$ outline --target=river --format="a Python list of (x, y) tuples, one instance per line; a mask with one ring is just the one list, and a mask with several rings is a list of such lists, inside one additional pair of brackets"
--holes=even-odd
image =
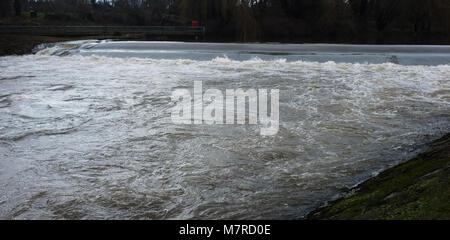
[[(119, 42), (90, 40), (39, 46), (31, 55), (0, 57), (0, 219), (297, 219), (329, 200), (334, 199), (356, 184), (389, 167), (413, 157), (429, 142), (450, 131), (450, 46), (374, 46), (311, 44), (241, 44), (142, 42)], [(280, 89), (279, 132), (273, 136), (261, 136), (256, 125), (178, 125), (171, 122), (171, 92), (178, 88), (192, 88), (195, 81), (202, 81), (204, 89)]]

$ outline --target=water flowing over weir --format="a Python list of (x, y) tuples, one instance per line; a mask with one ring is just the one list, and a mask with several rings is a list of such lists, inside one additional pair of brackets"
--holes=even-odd
[[(109, 42), (88, 41), (65, 43), (38, 49), (35, 55), (0, 57), (0, 218), (91, 219), (289, 219), (302, 217), (311, 210), (338, 195), (348, 188), (388, 167), (414, 156), (426, 142), (436, 139), (450, 130), (450, 46), (390, 46), (222, 44)], [(176, 125), (171, 122), (171, 91), (177, 88), (193, 88), (193, 81), (202, 81), (204, 89), (280, 89), (280, 129), (276, 136), (261, 136), (257, 125)]]

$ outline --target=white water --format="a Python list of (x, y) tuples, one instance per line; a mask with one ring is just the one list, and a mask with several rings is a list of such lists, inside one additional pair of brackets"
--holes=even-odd
[[(356, 64), (350, 63), (287, 61), (278, 56), (273, 60), (254, 59), (239, 61), (221, 57), (208, 60), (137, 58), (114, 58), (68, 52), (60, 48), (71, 49), (73, 45), (60, 46), (42, 50), (35, 55), (0, 57), (0, 218), (87, 219), (286, 219), (297, 218), (385, 168), (414, 156), (423, 144), (437, 138), (450, 130), (450, 65), (438, 61), (434, 66), (384, 64)], [(179, 87), (193, 88), (193, 81), (202, 80), (205, 89), (280, 88), (280, 132), (274, 137), (260, 136), (258, 126), (174, 125), (170, 119), (172, 90)], [(95, 49), (95, 41), (76, 49)]]

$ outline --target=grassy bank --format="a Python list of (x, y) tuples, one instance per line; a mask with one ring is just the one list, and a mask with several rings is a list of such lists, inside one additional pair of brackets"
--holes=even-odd
[(450, 134), (432, 143), (426, 152), (407, 162), (387, 170), (376, 177), (369, 180), (361, 184), (353, 190), (353, 194), (333, 202), (327, 206), (309, 214), (306, 219), (422, 219), (450, 219)]

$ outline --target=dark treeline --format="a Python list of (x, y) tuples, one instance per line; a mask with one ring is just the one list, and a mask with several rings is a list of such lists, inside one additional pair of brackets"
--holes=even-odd
[(292, 41), (382, 43), (450, 43), (450, 0), (444, 0), (99, 0), (0, 0), (0, 17), (22, 15), (24, 11), (31, 10), (45, 14), (43, 18), (48, 22), (65, 24), (69, 23), (121, 25), (190, 25), (192, 20), (199, 20), (201, 25), (206, 26), (207, 36), (210, 40), (247, 41)]

